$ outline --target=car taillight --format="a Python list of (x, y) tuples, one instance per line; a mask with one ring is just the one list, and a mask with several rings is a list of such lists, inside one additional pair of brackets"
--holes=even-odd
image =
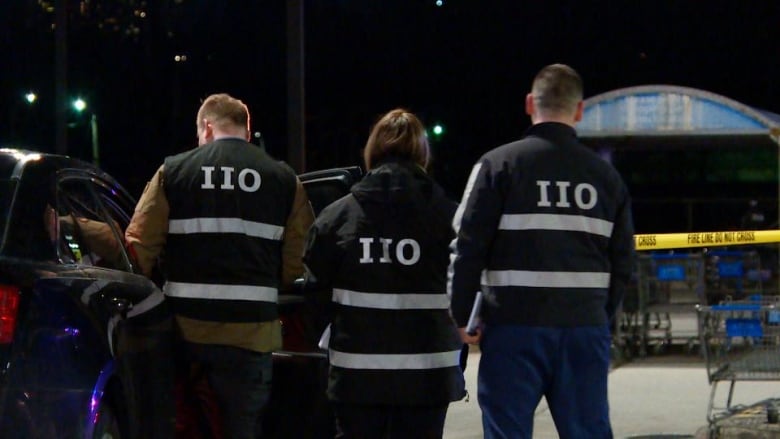
[(16, 326), (19, 302), (19, 288), (12, 286), (0, 285), (0, 344), (9, 344), (13, 339), (14, 331)]

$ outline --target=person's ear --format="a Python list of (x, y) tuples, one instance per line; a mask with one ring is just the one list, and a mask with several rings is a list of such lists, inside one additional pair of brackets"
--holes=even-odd
[(534, 107), (533, 96), (531, 93), (528, 93), (525, 100), (525, 111), (528, 116), (533, 116), (534, 111)]
[(574, 116), (574, 120), (575, 122), (579, 122), (582, 120), (584, 111), (584, 101), (579, 101), (581, 102), (578, 102), (576, 111)]
[(203, 122), (204, 132), (203, 130), (205, 140), (208, 142), (212, 141), (214, 137), (213, 129), (213, 125), (206, 119), (204, 119)]

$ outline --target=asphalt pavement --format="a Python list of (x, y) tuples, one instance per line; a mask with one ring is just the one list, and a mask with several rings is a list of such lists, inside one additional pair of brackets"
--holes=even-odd
[[(711, 388), (703, 358), (698, 352), (689, 353), (685, 347), (673, 345), (661, 352), (650, 352), (643, 358), (636, 358), (616, 366), (610, 371), (608, 380), (611, 423), (615, 438), (623, 439), (678, 438), (707, 439), (707, 414)], [(766, 412), (761, 412), (763, 404), (757, 409), (753, 407), (756, 403), (780, 397), (780, 381), (741, 381), (736, 383), (732, 405), (742, 405), (747, 408), (729, 419), (733, 424), (730, 428), (725, 421), (717, 437), (721, 439), (737, 438), (741, 439), (780, 438), (780, 424), (768, 425), (748, 429), (742, 421), (749, 412), (759, 410), (760, 424), (765, 424)], [(482, 439), (481, 414), (477, 400), (476, 380), (480, 353), (476, 348), (471, 350), (466, 373), (466, 385), (470, 395), (469, 399), (452, 403), (447, 414), (444, 437), (448, 439)], [(543, 398), (536, 412), (533, 438), (546, 439), (558, 438), (550, 413)], [(724, 407), (729, 383), (719, 383), (715, 397), (715, 405)]]

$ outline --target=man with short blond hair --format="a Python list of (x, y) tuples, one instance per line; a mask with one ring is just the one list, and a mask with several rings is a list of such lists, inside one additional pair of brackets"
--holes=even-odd
[(208, 97), (200, 107), (196, 121), (199, 147), (166, 159), (145, 189), (126, 232), (126, 240), (143, 272), (150, 276), (159, 255), (165, 280), (164, 291), (173, 310), (190, 359), (202, 367), (215, 394), (223, 420), (222, 430), (229, 438), (254, 438), (259, 416), (269, 397), (272, 371), (271, 352), (281, 347), (281, 332), (277, 308), (279, 290), (291, 287), (294, 280), (303, 274), (302, 257), (305, 237), (313, 220), (313, 212), (301, 182), (290, 167), (273, 159), (260, 148), (250, 143), (250, 115), (245, 103), (226, 94), (216, 94)]

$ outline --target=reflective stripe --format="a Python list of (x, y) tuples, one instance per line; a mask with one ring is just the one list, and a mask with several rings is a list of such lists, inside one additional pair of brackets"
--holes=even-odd
[(115, 314), (107, 321), (107, 328), (106, 333), (108, 341), (109, 349), (112, 356), (115, 354), (114, 349), (113, 343), (114, 335), (114, 330), (117, 324), (122, 318), (122, 314)]
[(82, 303), (86, 305), (88, 304), (90, 300), (92, 295), (96, 293), (101, 292), (105, 287), (111, 283), (111, 281), (104, 279), (98, 279), (89, 284), (83, 291), (81, 298)]
[(611, 236), (613, 228), (613, 223), (609, 221), (580, 215), (536, 214), (506, 214), (501, 217), (499, 225), (499, 230), (553, 230), (578, 231), (590, 233), (607, 237)]
[(168, 233), (173, 234), (216, 233), (238, 233), (253, 237), (257, 237), (274, 240), (281, 240), (284, 232), (284, 227), (280, 226), (263, 223), (244, 220), (240, 218), (192, 218), (188, 219), (169, 220)]
[(333, 302), (348, 306), (377, 309), (389, 309), (393, 310), (416, 309), (449, 309), (449, 299), (444, 293), (406, 294), (369, 293), (340, 289), (333, 289)]
[(152, 309), (164, 302), (164, 296), (163, 292), (156, 288), (152, 293), (140, 302), (134, 305), (127, 313), (127, 317), (130, 318), (144, 313)]
[(451, 299), (453, 288), (452, 282), (454, 274), (454, 264), (457, 256), (456, 252), (458, 244), (458, 236), (461, 226), (462, 219), (465, 209), (467, 203), (474, 186), (482, 165), (480, 161), (474, 165), (467, 181), (461, 201), (457, 208), (452, 221), (453, 229), (455, 233), (455, 238), (451, 241), (450, 246), (449, 264), (447, 274), (447, 296)]
[(410, 370), (431, 369), (460, 366), (460, 350), (432, 353), (408, 354), (359, 354), (342, 352), (331, 349), (329, 351), (329, 361), (332, 366), (354, 369), (395, 370), (401, 369)]
[[(140, 302), (132, 306), (126, 315), (127, 318), (131, 318), (144, 313), (164, 302), (164, 294), (159, 289), (155, 288), (153, 292)], [(116, 314), (111, 317), (107, 323), (107, 331), (106, 331), (110, 352), (113, 356), (115, 354), (113, 345), (114, 335), (114, 330), (118, 322), (123, 319), (122, 314)], [(83, 296), (81, 300), (85, 300)]]
[(482, 278), (482, 284), (489, 286), (508, 286), (531, 287), (564, 288), (608, 288), (610, 283), (610, 274), (605, 272), (573, 272), (504, 270), (502, 271), (483, 271)]
[(164, 286), (164, 291), (167, 296), (179, 298), (209, 299), (226, 300), (241, 300), (271, 302), (276, 303), (278, 300), (278, 290), (275, 288), (260, 286), (240, 285), (204, 284), (175, 282), (166, 282)]
[(464, 215), (465, 208), (471, 193), (482, 165), (480, 161), (479, 163), (475, 164), (472, 170), (465, 187), (462, 199), (454, 215), (452, 224), (455, 232), (458, 233), (460, 229), (463, 213)]

